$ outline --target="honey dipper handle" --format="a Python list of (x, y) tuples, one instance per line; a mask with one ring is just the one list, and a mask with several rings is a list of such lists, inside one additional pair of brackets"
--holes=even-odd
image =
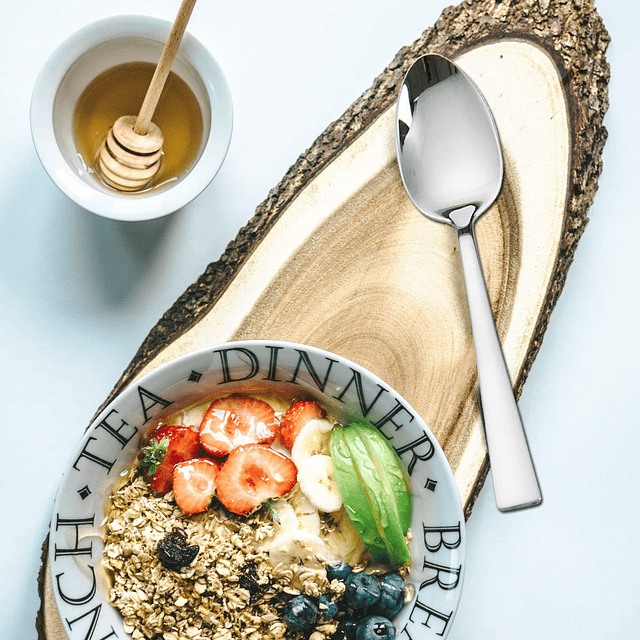
[(175, 57), (179, 47), (195, 4), (197, 0), (183, 0), (156, 68), (134, 126), (134, 132), (140, 135), (146, 134)]

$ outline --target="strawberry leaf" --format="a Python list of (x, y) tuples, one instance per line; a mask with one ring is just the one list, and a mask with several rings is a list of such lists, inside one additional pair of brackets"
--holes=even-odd
[(149, 476), (153, 476), (162, 462), (166, 454), (169, 443), (169, 438), (165, 436), (159, 441), (153, 438), (152, 438), (147, 446), (142, 449), (143, 457), (141, 464), (143, 467), (147, 467), (147, 472)]

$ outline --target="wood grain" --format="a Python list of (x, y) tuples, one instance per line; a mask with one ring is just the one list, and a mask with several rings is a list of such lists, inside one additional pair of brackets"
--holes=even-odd
[[(361, 363), (394, 387), (421, 413), (442, 445), (453, 468), (467, 518), (489, 468), (476, 395), (475, 361), (459, 257), (451, 229), (420, 216), (403, 191), (396, 163), (393, 136), (394, 105), (402, 77), (417, 56), (434, 51), (454, 59), (479, 84), (495, 114), (505, 154), (505, 183), (497, 202), (477, 224), (478, 244), (495, 317), (517, 396), (533, 363), (585, 225), (601, 169), (601, 152), (607, 136), (602, 121), (608, 105), (607, 88), (609, 70), (605, 57), (608, 35), (592, 3), (586, 0), (472, 0), (445, 10), (437, 23), (412, 45), (403, 49), (368, 89), (298, 160), (227, 249), (177, 301), (152, 330), (105, 404), (132, 380), (177, 355), (222, 341), (247, 338), (294, 340), (328, 349)], [(63, 626), (56, 611), (45, 555), (39, 585), (43, 603), (37, 623), (41, 639), (62, 640)]]

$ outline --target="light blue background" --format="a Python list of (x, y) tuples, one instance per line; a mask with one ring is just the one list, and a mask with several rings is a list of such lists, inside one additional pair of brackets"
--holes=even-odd
[[(36, 578), (56, 487), (83, 430), (164, 311), (220, 254), (305, 148), (363, 92), (400, 49), (434, 23), (447, 3), (421, 0), (325, 0), (313, 4), (285, 0), (233, 3), (199, 2), (188, 29), (213, 52), (227, 74), (235, 105), (235, 129), (228, 158), (217, 178), (197, 200), (173, 216), (149, 223), (127, 224), (104, 220), (77, 207), (58, 191), (39, 164), (30, 139), (28, 116), (31, 90), (37, 74), (49, 53), (67, 36), (89, 22), (109, 15), (136, 12), (173, 20), (178, 0), (37, 2), (9, 3), (3, 11), (0, 177), (0, 333), (2, 413), (2, 502), (5, 513), (0, 531), (0, 614), (2, 639), (34, 640), (37, 607)], [(613, 39), (608, 51), (612, 72), (603, 173), (588, 225), (520, 403), (545, 498), (541, 508), (503, 515), (495, 509), (490, 481), (484, 487), (468, 525), (468, 552), (465, 591), (449, 640), (562, 638), (566, 640), (637, 637), (640, 576), (638, 487), (640, 480), (637, 386), (639, 381), (637, 212), (640, 195), (638, 172), (638, 4), (621, 0), (600, 0), (597, 6)]]

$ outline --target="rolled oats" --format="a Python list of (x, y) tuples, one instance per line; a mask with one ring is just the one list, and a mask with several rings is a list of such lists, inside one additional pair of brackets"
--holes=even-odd
[[(324, 571), (301, 565), (281, 565), (273, 567), (266, 552), (260, 548), (260, 543), (274, 535), (274, 523), (266, 508), (239, 520), (224, 511), (212, 509), (202, 514), (187, 516), (176, 506), (172, 492), (160, 496), (153, 493), (142, 476), (132, 471), (125, 483), (114, 492), (106, 525), (106, 539), (102, 562), (111, 577), (110, 602), (123, 614), (125, 631), (135, 640), (278, 640), (289, 634), (282, 616), (283, 607), (290, 596), (302, 593), (316, 597), (324, 593), (337, 595), (343, 587), (336, 581), (328, 582)], [(162, 565), (156, 552), (157, 545), (166, 535), (177, 530), (185, 535), (189, 545), (199, 545), (198, 553), (190, 566), (171, 571)], [(323, 640), (332, 626), (324, 625), (316, 640)], [(302, 636), (289, 632), (292, 637)]]

